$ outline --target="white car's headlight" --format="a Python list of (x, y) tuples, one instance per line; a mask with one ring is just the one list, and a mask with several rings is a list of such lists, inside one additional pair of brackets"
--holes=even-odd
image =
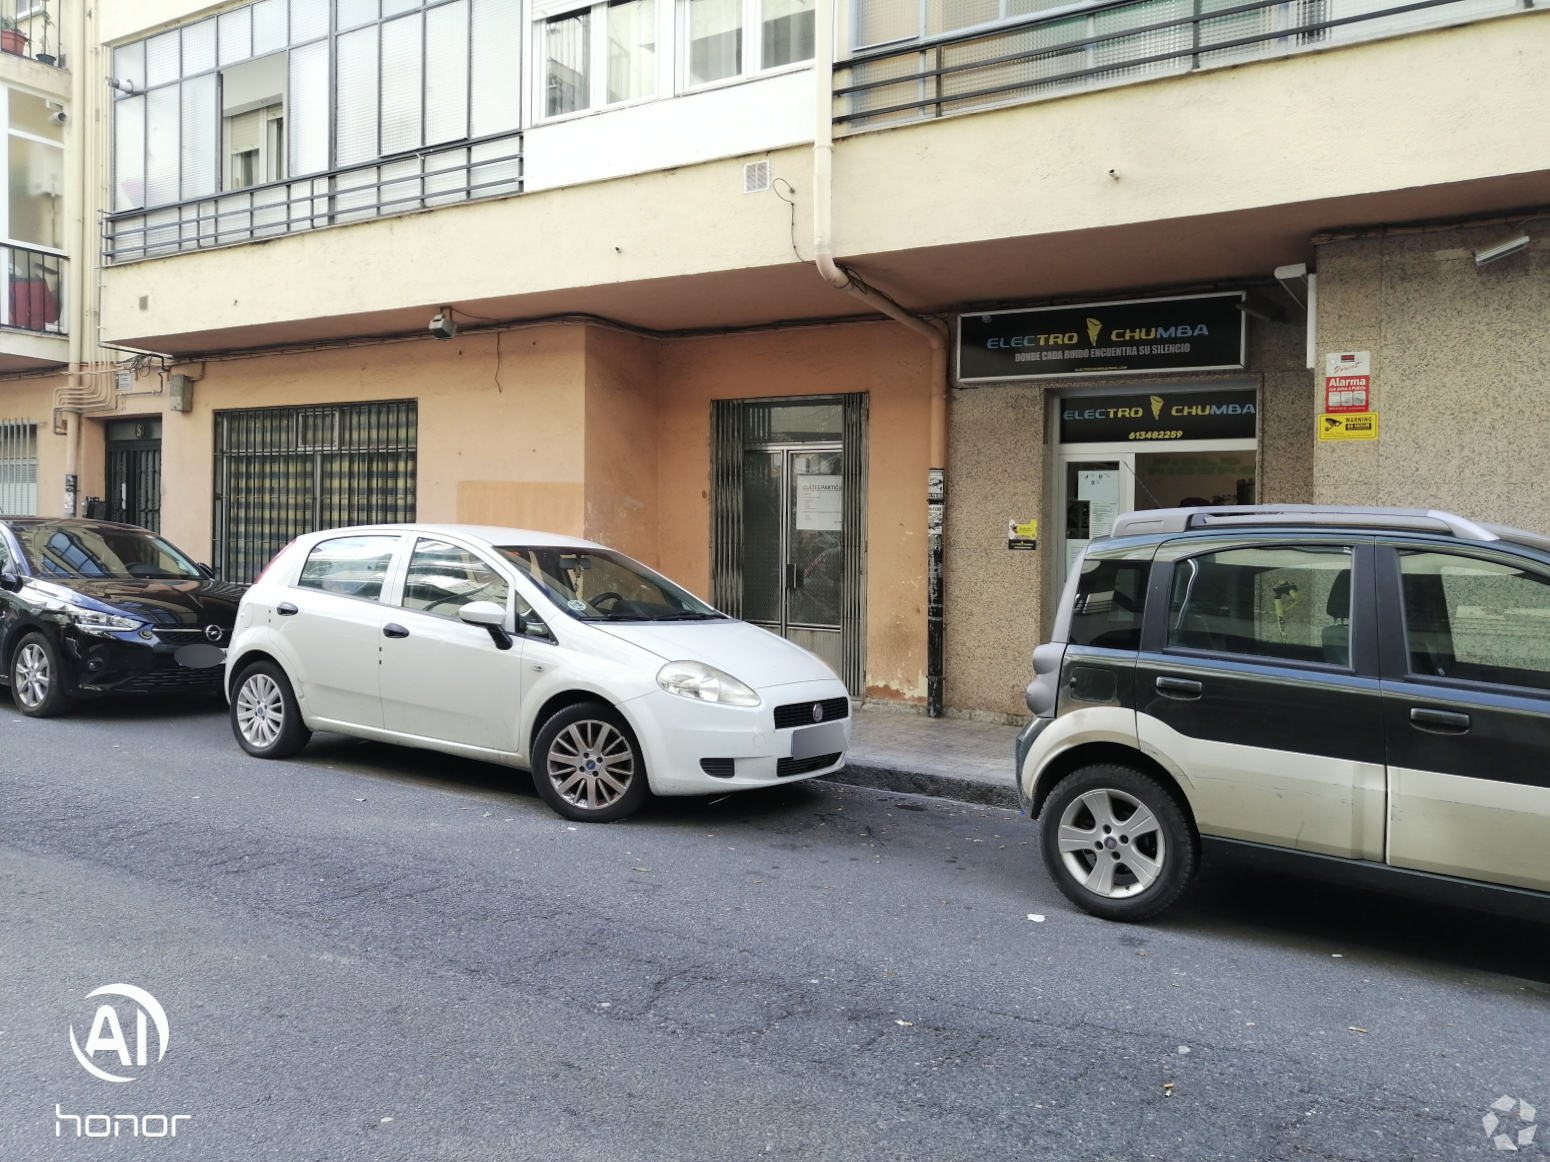
[(657, 683), (669, 693), (708, 702), (741, 707), (751, 707), (760, 705), (759, 696), (754, 690), (734, 677), (716, 668), (697, 661), (672, 661), (663, 666), (657, 674)]

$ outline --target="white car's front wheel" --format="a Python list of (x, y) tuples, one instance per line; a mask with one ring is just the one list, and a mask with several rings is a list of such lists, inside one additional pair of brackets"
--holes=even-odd
[(639, 744), (624, 717), (611, 707), (600, 703), (583, 703), (564, 708), (547, 720), (539, 731), (533, 747), (533, 774), (536, 791), (556, 812), (571, 820), (591, 822), (609, 822), (632, 814), (649, 796), (646, 771)]

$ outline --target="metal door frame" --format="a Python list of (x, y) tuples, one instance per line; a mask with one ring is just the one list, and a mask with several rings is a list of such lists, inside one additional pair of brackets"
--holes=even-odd
[[(799, 403), (839, 403), (843, 411), (839, 445), (844, 492), (842, 503), (845, 565), (841, 588), (840, 637), (843, 666), (840, 676), (854, 700), (865, 694), (867, 554), (868, 397), (867, 392), (814, 394), (711, 400), (711, 477), (710, 520), (711, 601), (716, 607), (734, 617), (743, 618), (744, 556), (744, 494), (742, 464), (746, 450), (833, 449), (834, 439), (811, 444), (743, 444), (744, 410), (750, 406)], [(786, 537), (785, 522), (790, 518), (782, 507), (782, 538)]]
[[(159, 533), (162, 495), (162, 454), (163, 442), (161, 436), (130, 440), (104, 440), (104, 479), (108, 520), (139, 525)], [(143, 513), (133, 512), (127, 502), (121, 506), (115, 493), (114, 468), (115, 455), (124, 455), (126, 465), (133, 453), (154, 453), (154, 519), (149, 521), (138, 519), (130, 520), (129, 516), (142, 517)], [(124, 478), (118, 482), (120, 493), (133, 482), (131, 473), (125, 473)], [(137, 472), (145, 472), (145, 457), (135, 457)]]
[[(791, 469), (792, 455), (804, 453), (837, 453), (841, 458), (841, 474), (843, 480), (844, 452), (843, 442), (836, 441), (821, 443), (780, 443), (745, 445), (744, 452), (781, 453), (781, 478), (780, 543), (782, 560), (786, 565), (790, 565), (793, 529), (792, 512), (794, 505), (794, 474)], [(781, 615), (777, 631), (784, 637), (790, 629), (844, 632), (843, 609), (834, 625), (793, 622), (790, 617), (789, 596), (794, 590), (782, 580), (780, 588), (781, 595), (780, 604)], [(768, 627), (767, 623), (752, 621), (751, 623)]]

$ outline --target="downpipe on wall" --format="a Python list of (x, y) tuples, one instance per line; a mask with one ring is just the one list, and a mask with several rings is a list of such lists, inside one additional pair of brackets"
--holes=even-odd
[(948, 331), (940, 322), (911, 315), (890, 297), (863, 282), (858, 275), (834, 262), (832, 231), (834, 0), (818, 0), (815, 13), (815, 136), (813, 160), (814, 259), (821, 277), (834, 288), (850, 293), (879, 312), (922, 335), (932, 350), (932, 384), (927, 491), (928, 572), (927, 615), (927, 715), (934, 718), (943, 716), (943, 551), (945, 524), (945, 472), (947, 459), (948, 363)]

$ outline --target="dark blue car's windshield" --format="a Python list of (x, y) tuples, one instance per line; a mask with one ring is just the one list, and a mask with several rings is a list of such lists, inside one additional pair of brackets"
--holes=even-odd
[(203, 575), (195, 564), (161, 538), (140, 530), (70, 521), (45, 521), (12, 526), (12, 530), (34, 575), (43, 578), (96, 579), (202, 579)]

